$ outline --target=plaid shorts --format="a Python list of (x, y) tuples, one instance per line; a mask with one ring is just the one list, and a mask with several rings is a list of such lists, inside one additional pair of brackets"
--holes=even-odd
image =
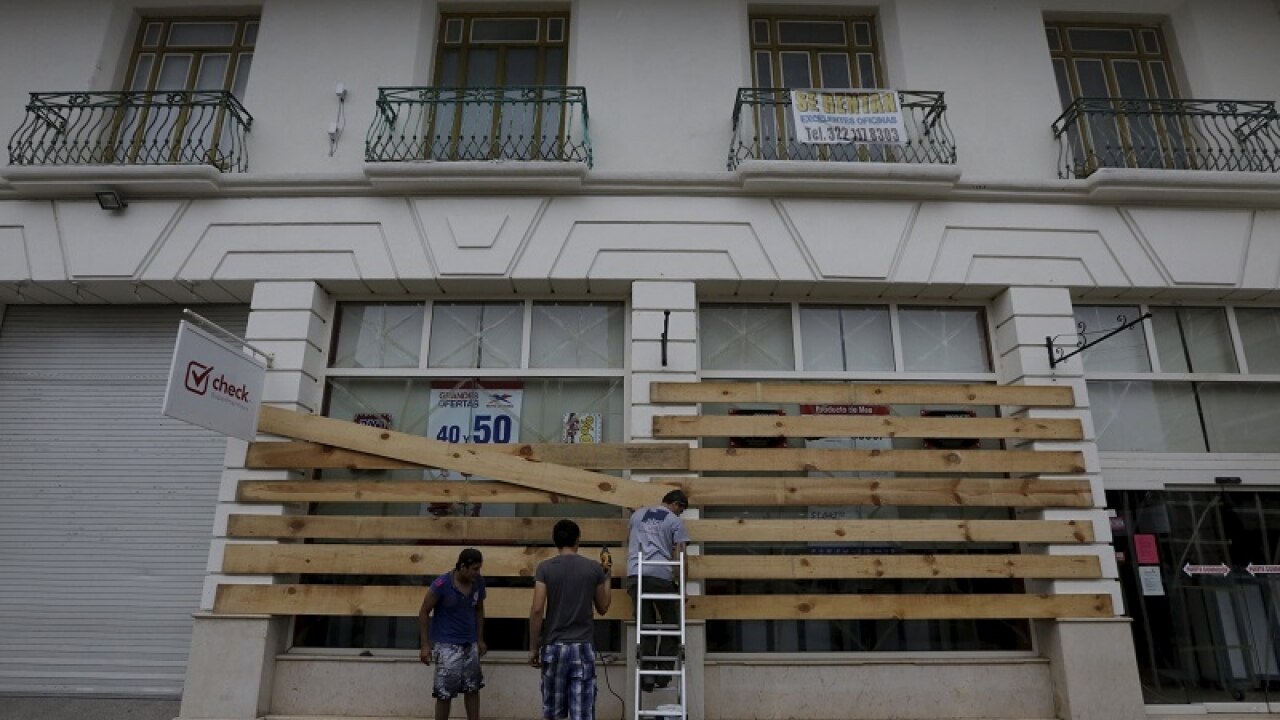
[(477, 692), (484, 686), (477, 643), (457, 644), (436, 642), (434, 646), (432, 660), (435, 670), (432, 696), (441, 700), (449, 700), (459, 695)]
[(544, 646), (540, 653), (542, 698), (543, 702), (542, 714), (545, 720), (558, 720), (566, 717), (572, 720), (594, 720), (594, 710), (596, 691), (596, 677), (593, 646), (589, 643), (557, 643)]

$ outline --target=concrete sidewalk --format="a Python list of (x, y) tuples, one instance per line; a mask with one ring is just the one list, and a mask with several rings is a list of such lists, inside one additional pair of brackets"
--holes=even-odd
[(0, 695), (0, 720), (172, 720), (179, 715), (180, 699), (101, 698), (82, 698), (39, 696), (20, 696)]

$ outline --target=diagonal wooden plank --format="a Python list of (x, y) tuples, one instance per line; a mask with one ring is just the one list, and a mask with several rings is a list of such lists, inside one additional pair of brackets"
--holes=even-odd
[(350, 481), (330, 480), (308, 481), (273, 480), (243, 480), (237, 486), (237, 502), (350, 502), (386, 503), (390, 502), (435, 503), (515, 503), (538, 504), (579, 503), (579, 499), (492, 481), (458, 481), (366, 480)]
[(863, 437), (938, 438), (1005, 438), (1059, 440), (1079, 440), (1084, 438), (1080, 419), (986, 418), (811, 415), (803, 416), (676, 416), (654, 416), (652, 425), (655, 438), (737, 437)]
[[(866, 595), (751, 595), (693, 596), (687, 601), (688, 618), (707, 620), (795, 619), (982, 619), (1027, 618), (1032, 619), (1114, 617), (1111, 595), (979, 594)], [(415, 617), (425, 592), (423, 587), (401, 586), (269, 585), (219, 585), (215, 597), (214, 612), (224, 614), (319, 615), (354, 616)], [(532, 589), (490, 588), (486, 602), (487, 618), (528, 618)], [(614, 589), (610, 610), (605, 619), (629, 619), (632, 615), (631, 604), (623, 590)]]
[(958, 472), (1079, 474), (1085, 471), (1083, 455), (1075, 451), (971, 450), (886, 450), (783, 448), (754, 449), (716, 448), (695, 448), (690, 450), (690, 470), (704, 472), (788, 471), (805, 472), (918, 472), (954, 473)]
[[(896, 542), (957, 542), (1089, 543), (1094, 539), (1092, 522), (1071, 520), (855, 520), (691, 519), (685, 523), (694, 542), (838, 542), (861, 541)], [(228, 519), (228, 536), (240, 538), (288, 538), (374, 540), (407, 539), (455, 544), (460, 540), (476, 543), (503, 542), (549, 544), (555, 518), (450, 518), (378, 516), (292, 516), (232, 514)], [(621, 519), (579, 519), (584, 545), (625, 542), (628, 521)]]
[(661, 496), (651, 485), (589, 471), (479, 450), (473, 445), (449, 444), (417, 436), (322, 417), (307, 415), (265, 405), (260, 410), (259, 431), (358, 451), (489, 478), (558, 494), (635, 509), (654, 502)]
[(705, 382), (687, 383), (657, 382), (650, 385), (650, 403), (745, 403), (971, 405), (1073, 407), (1075, 403), (1072, 389), (1068, 386), (949, 384), (889, 384), (774, 382)]
[[(467, 446), (483, 451), (517, 456), (530, 460), (597, 470), (645, 469), (650, 470), (682, 470), (688, 467), (688, 445), (684, 443), (627, 443), (565, 444), (549, 443), (545, 444), (488, 444)], [(307, 468), (364, 470), (420, 468), (425, 465), (309, 442), (256, 442), (249, 445), (245, 466), (254, 469), (284, 469)]]

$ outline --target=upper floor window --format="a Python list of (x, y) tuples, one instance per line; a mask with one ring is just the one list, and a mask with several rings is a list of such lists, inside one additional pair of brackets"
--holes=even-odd
[(258, 18), (144, 18), (141, 23), (128, 73), (128, 91), (217, 90), (229, 91), (243, 100), (258, 30)]
[(435, 70), (435, 85), (443, 87), (557, 86), (565, 84), (569, 18), (566, 14), (526, 13), (517, 15), (443, 15), (440, 22), (437, 60)]
[(754, 16), (750, 20), (754, 86), (762, 88), (881, 88), (880, 56), (874, 17), (840, 18), (814, 18)]
[(1087, 333), (1101, 332), (1148, 311), (1152, 314), (1150, 321), (1135, 326), (1086, 351), (1083, 357), (1098, 445), (1101, 450), (1152, 452), (1280, 452), (1280, 310), (1254, 308), (1112, 306), (1076, 306), (1076, 323)]
[(991, 372), (985, 317), (981, 308), (901, 305), (838, 306), (769, 304), (707, 304), (701, 308), (699, 336), (703, 371), (788, 371), (892, 373), (897, 372), (958, 373), (984, 374)]

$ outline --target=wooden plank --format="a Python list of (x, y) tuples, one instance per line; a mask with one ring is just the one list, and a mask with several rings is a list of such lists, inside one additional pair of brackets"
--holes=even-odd
[[(229, 543), (224, 547), (223, 572), (229, 574), (310, 574), (412, 575), (433, 577), (452, 568), (463, 546), (380, 545), (340, 544), (261, 544)], [(487, 577), (532, 577), (538, 563), (557, 554), (555, 547), (478, 546), (484, 557), (482, 573)], [(615, 545), (609, 549), (614, 559), (613, 575), (620, 577), (625, 576), (625, 546)], [(597, 559), (601, 549), (597, 547), (583, 547), (583, 556)]]
[[(553, 444), (488, 444), (467, 446), (483, 451), (516, 456), (530, 460), (597, 470), (645, 469), (650, 470), (680, 470), (688, 467), (688, 446), (684, 443), (633, 443)], [(363, 470), (421, 468), (425, 465), (309, 442), (256, 442), (249, 445), (245, 466), (251, 469), (285, 469), (306, 468)]]
[(307, 415), (264, 405), (260, 410), (259, 431), (363, 452), (479, 476), (564, 495), (631, 508), (642, 507), (655, 501), (654, 487), (643, 483), (570, 467), (485, 451), (482, 446), (445, 443), (422, 437), (322, 417)]
[(751, 595), (695, 596), (688, 599), (687, 616), (692, 619), (713, 620), (797, 619), (822, 620), (847, 619), (992, 619), (1019, 618), (1034, 619), (1115, 617), (1110, 594), (1070, 595), (1021, 594), (951, 594), (885, 595)]
[(537, 504), (582, 502), (578, 499), (491, 481), (411, 481), (407, 480), (315, 481), (264, 481), (246, 480), (240, 482), (237, 489), (237, 502), (364, 502), (375, 503), (408, 502), (524, 503)]
[[(689, 576), (694, 579), (745, 579), (1001, 578), (1094, 579), (1102, 576), (1097, 556), (1003, 555), (927, 555), (776, 555), (772, 556), (702, 555), (689, 557)], [(432, 576), (451, 568), (463, 546), (402, 546), (339, 544), (260, 544), (228, 543), (225, 547), (222, 571), (228, 574), (336, 574)], [(532, 577), (538, 563), (557, 554), (555, 548), (480, 546), (484, 559), (483, 574), (488, 577)], [(614, 559), (613, 576), (625, 577), (624, 547), (616, 546), (609, 549)], [(584, 548), (585, 556), (598, 557), (598, 548)]]
[(730, 579), (753, 580), (778, 579), (862, 579), (895, 578), (919, 579), (948, 578), (1094, 579), (1102, 577), (1098, 556), (1002, 555), (927, 555), (775, 555), (767, 556), (699, 555), (689, 557), (689, 577), (696, 579)]
[[(971, 619), (1101, 617), (1114, 617), (1110, 595), (929, 594), (925, 595), (775, 595), (693, 596), (687, 601), (688, 618), (704, 620), (795, 619)], [(318, 615), (416, 617), (425, 591), (423, 587), (397, 586), (265, 585), (219, 585), (215, 598), (214, 613), (227, 614)], [(486, 602), (487, 618), (528, 618), (532, 589), (490, 588)], [(627, 619), (632, 616), (631, 603), (623, 590), (614, 590), (610, 610), (604, 619)]]
[[(791, 506), (832, 505), (972, 506), (977, 507), (1092, 507), (1093, 501), (1089, 480), (1076, 479), (929, 477), (858, 477), (854, 478), (760, 477), (719, 477), (703, 478), (653, 477), (651, 483), (685, 490), (696, 507), (756, 505)], [(298, 481), (246, 480), (239, 483), (236, 499), (240, 502), (344, 502), (348, 503), (441, 502), (553, 504), (579, 501), (557, 495), (490, 481), (447, 482), (443, 481)]]
[(700, 507), (758, 505), (785, 506), (838, 505), (961, 506), (986, 507), (1093, 507), (1093, 497), (1089, 481), (1084, 479), (925, 477), (714, 477), (698, 478), (654, 477), (651, 482), (680, 486), (689, 494), (692, 505)]
[[(219, 585), (215, 596), (214, 613), (230, 614), (315, 615), (398, 617), (416, 617), (425, 594), (426, 586), (348, 586), (285, 584), (261, 585)], [(533, 589), (514, 588), (488, 588), (485, 606), (486, 618), (529, 618)], [(603, 619), (625, 620), (633, 616), (631, 601), (623, 589), (614, 589), (610, 609)]]
[(996, 385), (970, 384), (888, 384), (769, 382), (729, 382), (665, 383), (657, 382), (650, 385), (650, 402), (663, 403), (888, 404), (1041, 406), (1046, 407), (1073, 407), (1075, 403), (1072, 389), (1068, 386)]
[(654, 436), (662, 438), (735, 437), (863, 437), (938, 438), (1003, 438), (1065, 440), (1079, 440), (1084, 437), (1080, 419), (984, 418), (809, 415), (805, 416), (678, 416), (654, 416), (652, 425)]
[(1075, 451), (968, 450), (876, 450), (784, 448), (756, 449), (710, 448), (695, 448), (690, 450), (690, 470), (704, 472), (779, 471), (814, 472), (921, 472), (954, 473), (958, 472), (1079, 474), (1085, 471), (1082, 453)]
[[(861, 541), (898, 542), (998, 542), (1085, 543), (1094, 541), (1091, 522), (1070, 520), (840, 520), (690, 519), (685, 524), (695, 542), (838, 542)], [(452, 518), (377, 516), (292, 516), (232, 514), (228, 519), (228, 536), (240, 538), (283, 538), (374, 540), (406, 539), (457, 544), (460, 539), (473, 543), (502, 542), (549, 544), (555, 518)], [(578, 519), (584, 545), (625, 542), (628, 521), (620, 519)]]

